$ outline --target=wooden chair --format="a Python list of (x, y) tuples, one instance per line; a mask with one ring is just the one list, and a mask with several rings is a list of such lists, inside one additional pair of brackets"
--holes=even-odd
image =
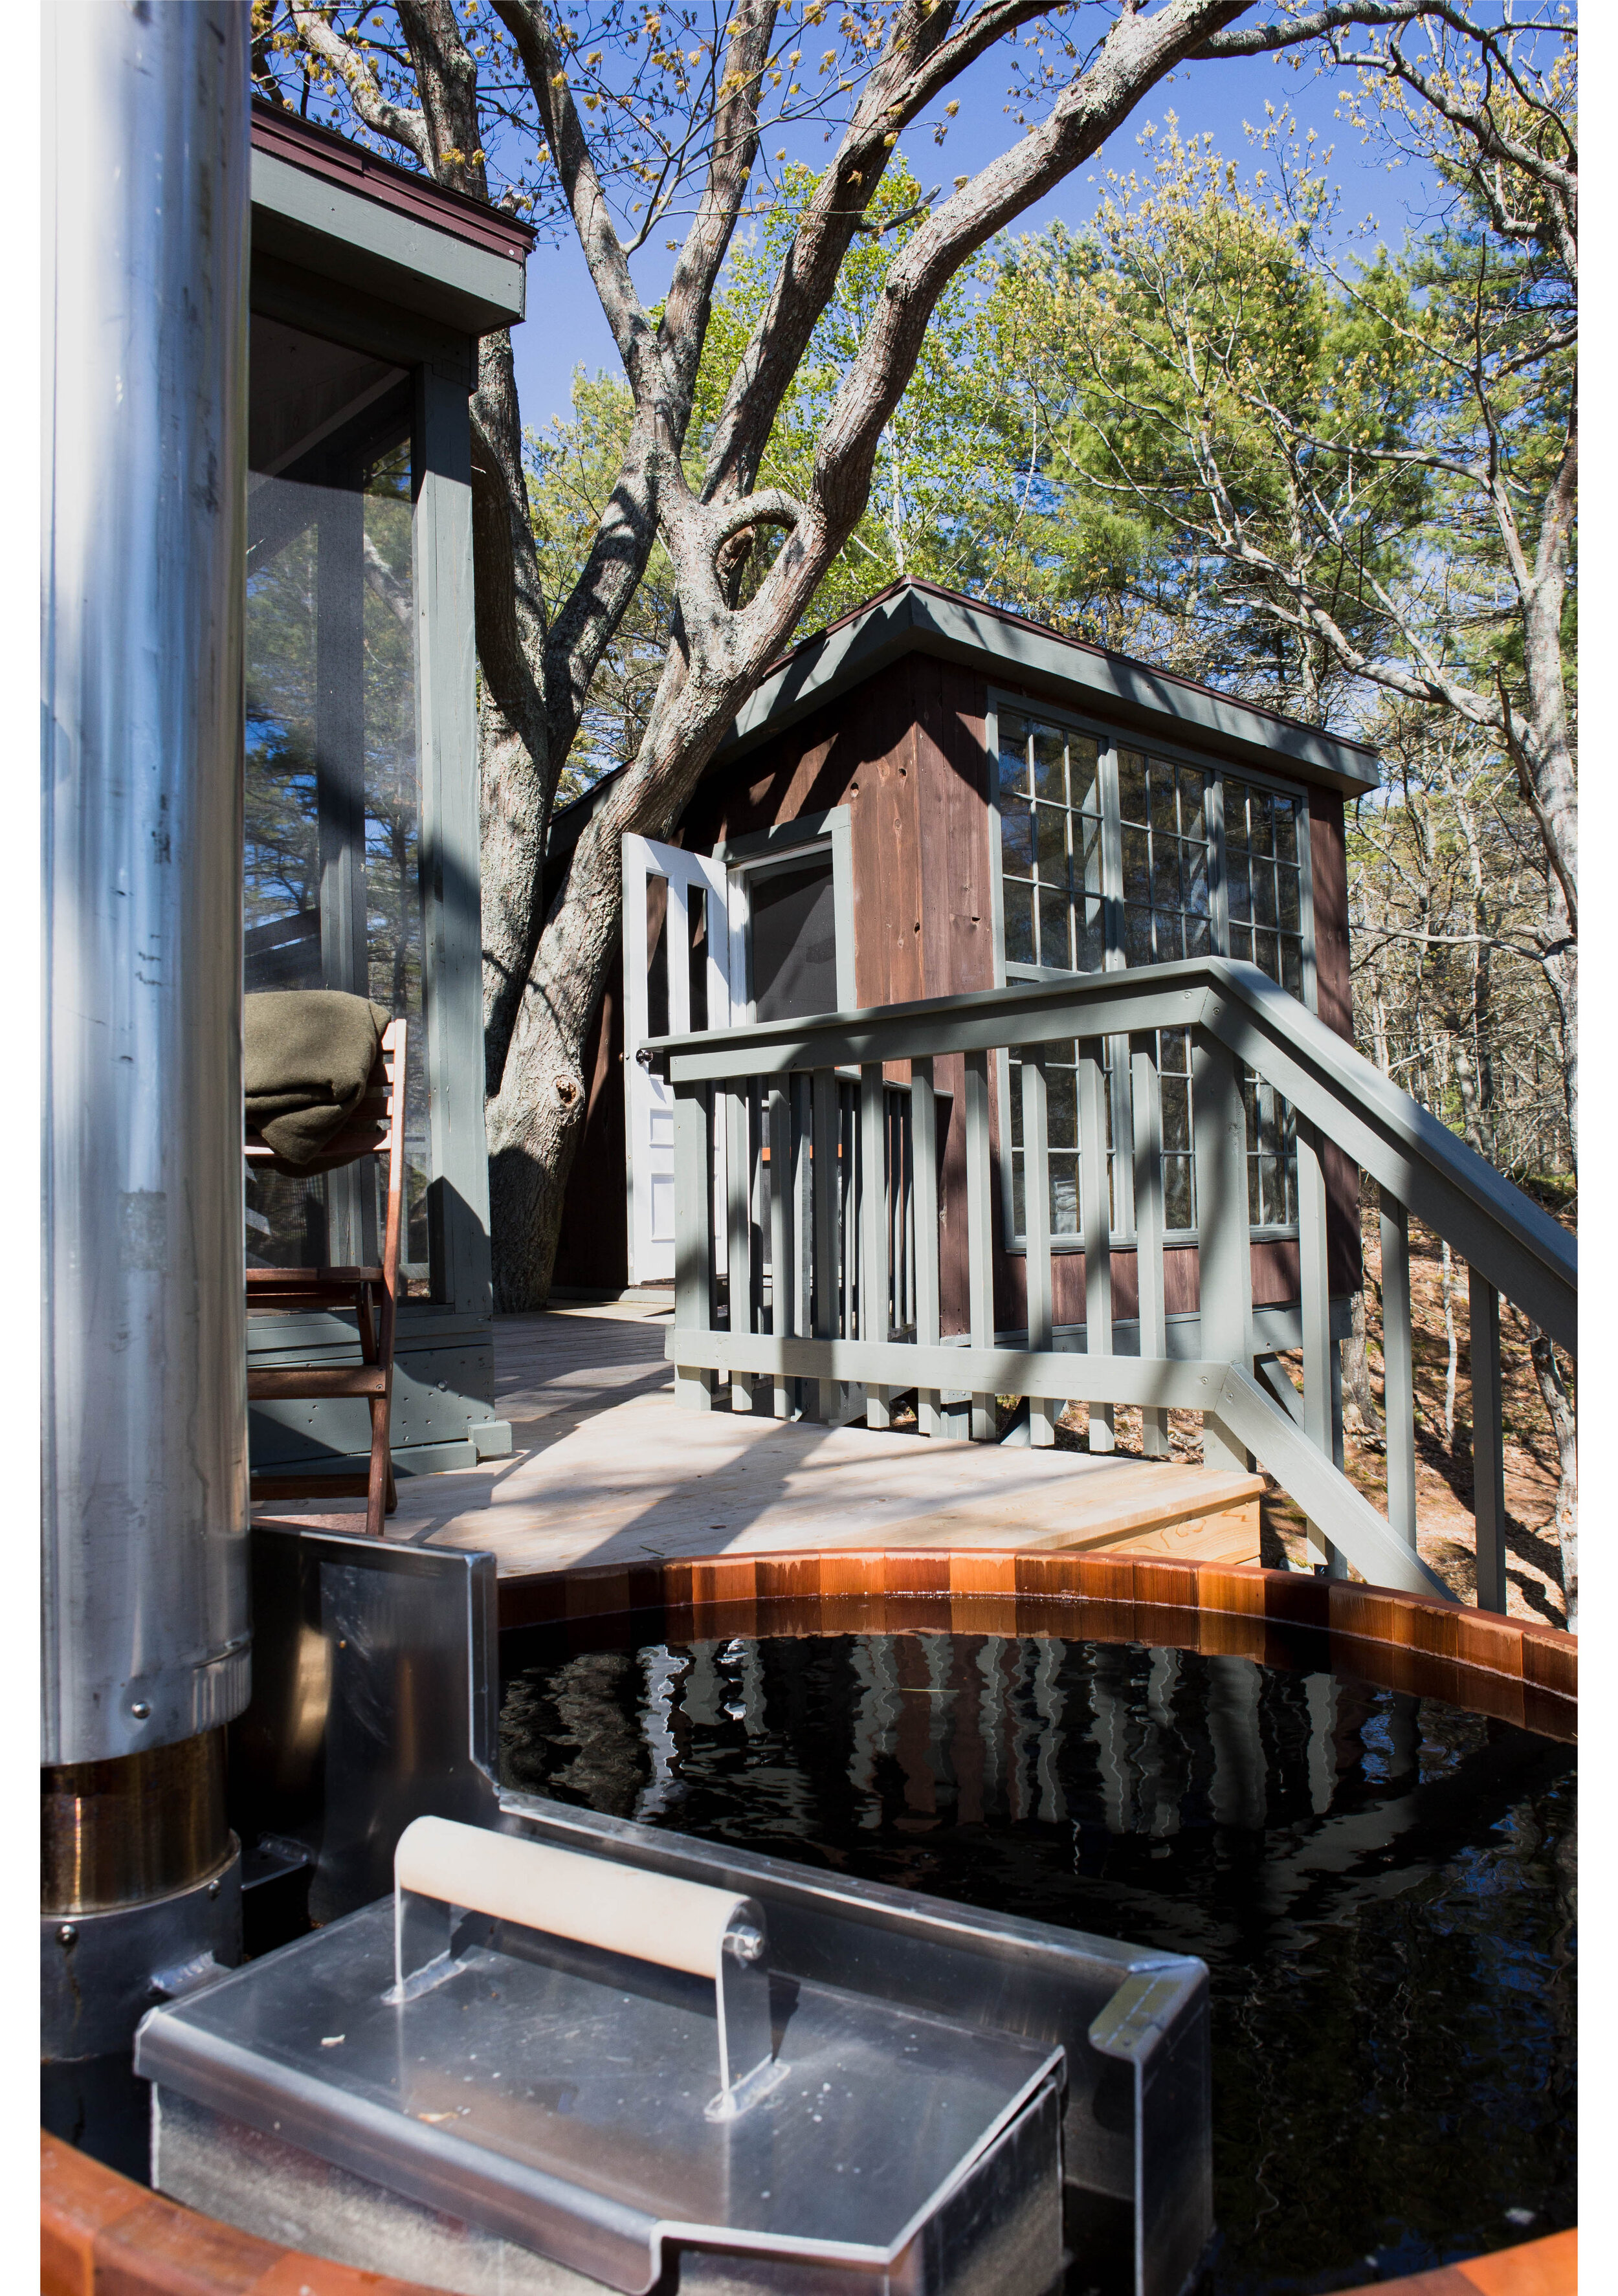
[[(382, 1035), (379, 1057), (386, 1076), (386, 1103), (380, 1117), (365, 1114), (375, 1103), (374, 1084), (354, 1118), (336, 1135), (323, 1155), (351, 1161), (369, 1153), (386, 1158), (387, 1194), (381, 1266), (250, 1269), (247, 1273), (247, 1308), (283, 1313), (352, 1308), (357, 1316), (361, 1358), (357, 1364), (249, 1369), (249, 1401), (364, 1397), (369, 1405), (372, 1439), (367, 1474), (275, 1473), (252, 1478), (251, 1496), (256, 1500), (317, 1495), (366, 1496), (365, 1533), (381, 1538), (384, 1514), (397, 1511), (397, 1495), (390, 1454), (390, 1408), (393, 1375), (398, 1272), (404, 1200), (404, 1129), (407, 1023), (396, 1017)], [(250, 1128), (244, 1150), (249, 1163), (271, 1161), (274, 1152)]]

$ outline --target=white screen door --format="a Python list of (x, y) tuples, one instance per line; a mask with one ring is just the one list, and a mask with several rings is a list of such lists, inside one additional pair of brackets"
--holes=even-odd
[(671, 1086), (639, 1057), (649, 1037), (728, 1027), (732, 1009), (727, 870), (715, 859), (628, 833), (623, 840), (623, 921), (626, 1109), (628, 1196), (628, 1275), (631, 1284), (672, 1280), (675, 1273), (674, 1103)]

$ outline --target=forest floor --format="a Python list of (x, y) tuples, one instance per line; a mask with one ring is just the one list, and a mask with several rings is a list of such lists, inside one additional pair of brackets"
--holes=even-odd
[[(1440, 1241), (1412, 1218), (1409, 1235), (1413, 1350), (1415, 1360), (1418, 1549), (1425, 1562), (1464, 1601), (1475, 1599), (1467, 1284), (1465, 1261), (1453, 1260), (1451, 1313), (1457, 1357), (1452, 1434), (1445, 1430), (1445, 1390), (1449, 1355)], [(1557, 1480), (1557, 1449), (1530, 1360), (1524, 1319), (1502, 1299), (1501, 1338), (1508, 1606), (1510, 1615), (1561, 1626), (1565, 1615), (1554, 1515)], [(1373, 1206), (1362, 1210), (1367, 1364), (1378, 1426), (1383, 1414), (1380, 1225)], [(1304, 1562), (1304, 1521), (1296, 1505), (1266, 1476), (1267, 1494), (1261, 1504), (1261, 1561), (1273, 1568)], [(1385, 1515), (1385, 1454), (1380, 1439), (1358, 1425), (1351, 1406), (1345, 1428), (1345, 1471), (1367, 1499)], [(1201, 1457), (1200, 1422), (1196, 1414), (1170, 1414), (1172, 1456), (1194, 1460)], [(1547, 1209), (1573, 1230), (1577, 1201), (1553, 1181), (1536, 1192)], [(1121, 1409), (1116, 1415), (1117, 1447), (1127, 1453), (1140, 1448), (1139, 1414)], [(1057, 1429), (1057, 1447), (1088, 1449), (1087, 1435), (1064, 1415)], [(1301, 1383), (1301, 1361), (1281, 1358)]]

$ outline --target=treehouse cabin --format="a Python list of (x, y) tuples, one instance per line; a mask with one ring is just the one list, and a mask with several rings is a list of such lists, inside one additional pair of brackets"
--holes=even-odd
[[(563, 1292), (672, 1283), (675, 1252), (671, 1101), (660, 1055), (638, 1058), (649, 1037), (931, 999), (1218, 955), (1250, 961), (1346, 1038), (1351, 1032), (1343, 819), (1346, 802), (1377, 786), (1377, 763), (1367, 748), (920, 581), (905, 580), (793, 650), (768, 676), (736, 722), (668, 846), (626, 840), (626, 945), (587, 1053), (588, 1113), (571, 1184), (554, 1281)], [(1255, 1341), (1266, 1349), (1297, 1347), (1300, 1283), (1296, 1152), (1291, 1110), (1270, 1084), (1247, 1077), (1247, 1198)], [(1165, 1304), (1170, 1351), (1195, 1355), (1199, 1293), (1189, 1030), (1157, 1030)], [(1075, 1341), (1086, 1323), (1078, 1048), (1047, 1047), (1049, 1217), (1055, 1344)], [(995, 1333), (1027, 1332), (1025, 1190), (1018, 1059), (998, 1054), (989, 1081)], [(1108, 1174), (1114, 1344), (1129, 1349), (1138, 1316), (1129, 1043), (1111, 1037), (1099, 1065)], [(965, 1333), (970, 1311), (962, 1055), (937, 1060), (940, 1332)], [(1356, 1171), (1345, 1155), (1323, 1143), (1334, 1336), (1342, 1337), (1359, 1277)], [(601, 786), (555, 816), (549, 864), (558, 876)], [(686, 963), (669, 969), (670, 912), (684, 913)], [(890, 1097), (904, 1090), (909, 1062), (884, 1064)]]
[[(494, 1415), (480, 996), (478, 769), (474, 670), (469, 396), (477, 382), (479, 337), (522, 318), (530, 228), (278, 109), (256, 102), (252, 115), (243, 923), (245, 991), (332, 988), (360, 995), (408, 1025), (401, 1299), (396, 1345), (391, 1437), (396, 1468), (404, 1474), (463, 1465), (510, 1450), (510, 1429)], [(374, 1159), (308, 1177), (250, 1166), (246, 1208), (249, 1269), (375, 1263), (382, 1212)], [(365, 1400), (255, 1401), (250, 1434), (255, 1476), (363, 1466), (371, 1444)], [(351, 1352), (352, 1330), (338, 1314), (252, 1316), (249, 1364), (260, 1371)]]

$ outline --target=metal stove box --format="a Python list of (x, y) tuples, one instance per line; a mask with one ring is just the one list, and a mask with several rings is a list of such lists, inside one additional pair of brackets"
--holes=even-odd
[(1040, 2296), (1062, 2273), (1060, 2130), (1064, 2050), (805, 1979), (771, 1978), (764, 1915), (756, 1899), (439, 1818), (419, 1820), (400, 1839), (396, 1893), (148, 2015), (136, 2039), (136, 2070), (153, 2082), (153, 2184), (167, 2194), (266, 2237), (472, 2296), (556, 2296), (596, 2286), (719, 2296), (769, 2289), (819, 2296)]

